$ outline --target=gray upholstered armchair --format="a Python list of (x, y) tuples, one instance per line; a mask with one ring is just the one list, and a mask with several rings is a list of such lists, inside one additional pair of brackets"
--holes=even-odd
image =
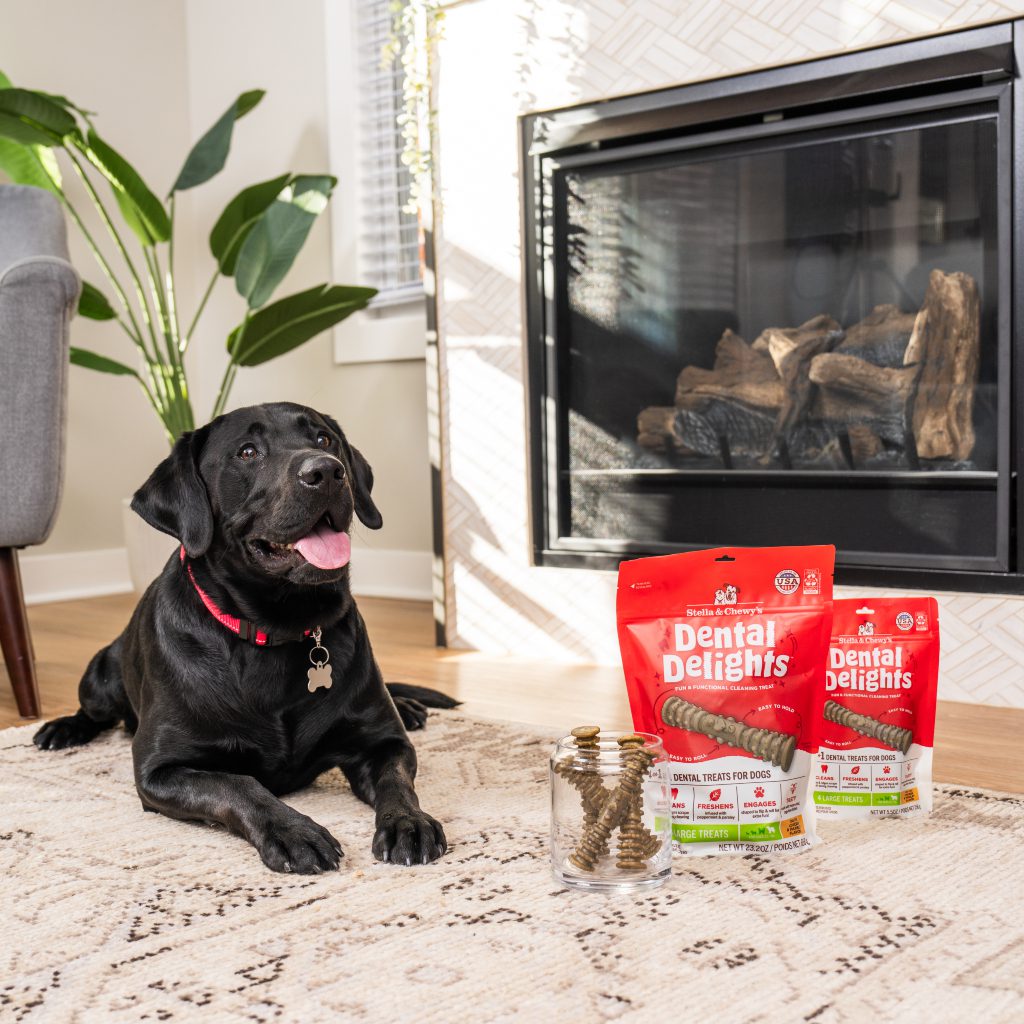
[(58, 200), (52, 194), (29, 186), (0, 185), (0, 641), (20, 715), (35, 718), (40, 712), (35, 667), (15, 549), (44, 542), (52, 530), (60, 500), (63, 472), (69, 321), (76, 309), (82, 283), (68, 260), (65, 222)]

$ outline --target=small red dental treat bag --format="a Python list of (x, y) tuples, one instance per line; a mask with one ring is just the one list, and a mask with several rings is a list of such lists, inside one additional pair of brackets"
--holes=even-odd
[(635, 729), (660, 735), (671, 762), (673, 850), (688, 855), (791, 852), (806, 849), (817, 842), (810, 777), (816, 764), (824, 695), (824, 677), (830, 633), (835, 548), (829, 546), (715, 549), (624, 562), (618, 571), (617, 614), (620, 649)]
[(815, 766), (814, 797), (819, 815), (825, 818), (861, 819), (928, 814), (932, 806), (932, 760), (939, 658), (938, 603), (931, 597), (836, 600), (825, 688), (820, 755)]

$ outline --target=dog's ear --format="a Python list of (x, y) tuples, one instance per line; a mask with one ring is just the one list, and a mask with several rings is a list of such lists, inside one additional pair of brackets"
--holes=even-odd
[(379, 529), (382, 525), (382, 515), (372, 499), (373, 473), (369, 464), (360, 451), (346, 442), (345, 447), (353, 473), (352, 485), (356, 514), (364, 525), (372, 529)]
[(381, 514), (372, 499), (373, 473), (369, 464), (361, 452), (348, 442), (338, 422), (332, 417), (321, 414), (330, 427), (337, 433), (348, 462), (352, 470), (352, 487), (356, 514), (362, 523), (372, 529), (379, 529), (383, 522)]
[(131, 508), (153, 527), (180, 540), (188, 556), (194, 558), (202, 555), (210, 546), (213, 536), (213, 514), (206, 488), (199, 472), (199, 458), (206, 440), (208, 428), (204, 428), (183, 434), (174, 445), (170, 455), (158, 465), (149, 478), (132, 497)]

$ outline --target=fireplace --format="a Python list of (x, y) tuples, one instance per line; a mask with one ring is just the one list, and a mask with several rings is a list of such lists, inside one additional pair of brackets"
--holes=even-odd
[(533, 551), (537, 565), (613, 568), (622, 558), (718, 545), (836, 543), (840, 582), (978, 590), (1017, 590), (1024, 578), (1017, 523), (1021, 456), (1013, 431), (1023, 396), (1011, 352), (1020, 301), (1011, 258), (1021, 199), (1015, 199), (1014, 26), (1002, 25), (591, 105), (526, 116), (521, 123)]

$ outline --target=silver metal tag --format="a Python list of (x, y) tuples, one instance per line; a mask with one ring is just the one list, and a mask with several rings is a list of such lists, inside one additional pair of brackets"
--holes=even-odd
[(312, 666), (307, 672), (308, 681), (307, 688), (310, 694), (321, 688), (329, 689), (332, 685), (332, 671), (328, 664), (330, 655), (326, 648), (321, 645), (322, 628), (318, 627), (311, 633), (314, 645), (310, 652), (309, 657)]

